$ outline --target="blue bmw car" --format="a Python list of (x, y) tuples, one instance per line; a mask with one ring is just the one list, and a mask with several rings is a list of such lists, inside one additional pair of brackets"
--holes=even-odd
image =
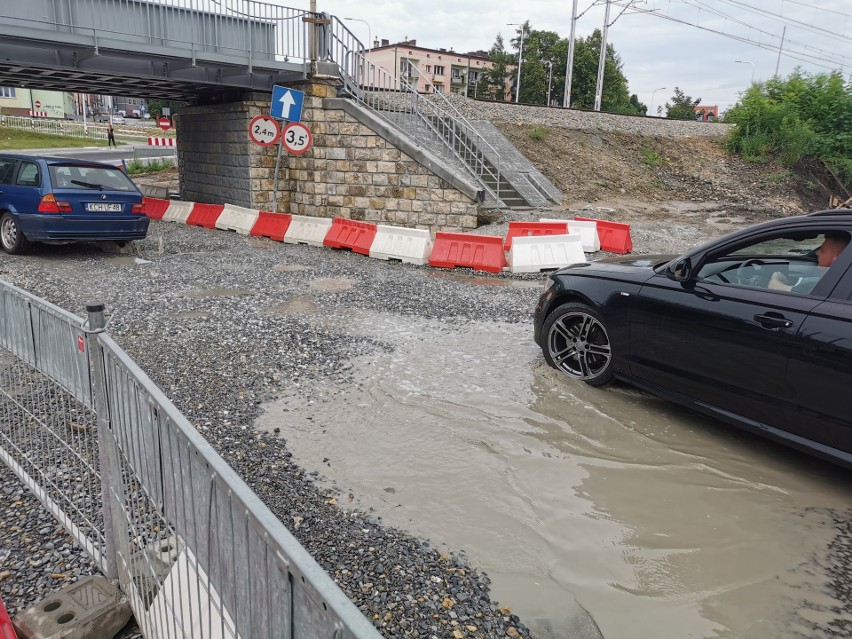
[(0, 247), (9, 254), (18, 254), (26, 250), (31, 242), (65, 243), (81, 241), (129, 241), (142, 239), (146, 236), (149, 220), (144, 213), (141, 193), (133, 182), (118, 168), (107, 164), (69, 159), (0, 154)]

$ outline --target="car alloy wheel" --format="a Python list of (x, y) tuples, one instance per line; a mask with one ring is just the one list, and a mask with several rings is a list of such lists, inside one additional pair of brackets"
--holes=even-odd
[(574, 379), (584, 381), (593, 386), (601, 386), (612, 380), (612, 353), (610, 340), (603, 322), (595, 311), (583, 305), (577, 304), (566, 304), (556, 309), (546, 322), (544, 353), (548, 363)]
[(26, 247), (28, 243), (26, 239), (21, 232), (15, 219), (10, 212), (5, 212), (0, 219), (0, 244), (5, 252), (12, 254), (17, 254), (22, 252)]

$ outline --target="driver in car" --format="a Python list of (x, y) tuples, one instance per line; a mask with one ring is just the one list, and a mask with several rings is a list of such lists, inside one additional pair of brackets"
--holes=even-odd
[[(829, 231), (824, 234), (824, 241), (815, 251), (817, 258), (818, 266), (824, 268), (830, 267), (847, 246), (850, 242), (850, 234), (844, 231)], [(777, 271), (773, 273), (768, 286), (770, 290), (778, 290), (789, 291), (793, 289), (796, 284), (790, 282), (782, 272)]]

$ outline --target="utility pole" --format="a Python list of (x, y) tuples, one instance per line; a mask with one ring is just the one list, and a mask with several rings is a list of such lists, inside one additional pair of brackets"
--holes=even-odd
[(524, 34), (524, 24), (508, 23), (507, 26), (520, 26), (520, 38), (518, 62), (515, 103), (519, 102), (520, 87), (521, 79), (521, 70), (523, 50)]
[(603, 86), (605, 62), (607, 46), (607, 40), (611, 2), (611, 0), (607, 0), (606, 5), (604, 22), (601, 39), (601, 47), (600, 51), (595, 94), (594, 111), (600, 111), (601, 107), (602, 92)]
[(572, 17), (570, 31), (568, 55), (566, 69), (563, 103), (564, 108), (570, 108), (571, 95), (573, 72), (573, 65), (575, 45), (575, 31), (577, 19), (577, 12), (578, 0), (573, 0)]
[(551, 91), (552, 75), (553, 65), (552, 61), (547, 60), (544, 64), (548, 67), (549, 71), (548, 76), (547, 92), (546, 105), (551, 106), (550, 101), (551, 103)]
[(775, 72), (775, 76), (778, 77), (780, 63), (781, 55), (786, 33), (786, 24), (783, 28), (781, 42), (779, 46)]

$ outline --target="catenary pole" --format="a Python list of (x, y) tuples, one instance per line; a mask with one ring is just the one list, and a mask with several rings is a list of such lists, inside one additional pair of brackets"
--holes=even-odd
[(571, 94), (573, 74), (573, 65), (575, 46), (575, 37), (576, 29), (578, 0), (573, 0), (572, 17), (570, 31), (568, 56), (566, 66), (565, 85), (564, 89), (563, 104), (564, 108), (569, 108), (571, 101)]
[(781, 55), (785, 38), (786, 32), (786, 24), (783, 28), (781, 42), (779, 46), (775, 72), (775, 76), (778, 77)]
[(594, 111), (601, 111), (601, 105), (606, 53), (607, 47), (607, 40), (611, 2), (611, 0), (607, 0), (606, 5), (604, 22), (601, 39), (601, 47), (600, 51), (596, 85), (595, 94)]

